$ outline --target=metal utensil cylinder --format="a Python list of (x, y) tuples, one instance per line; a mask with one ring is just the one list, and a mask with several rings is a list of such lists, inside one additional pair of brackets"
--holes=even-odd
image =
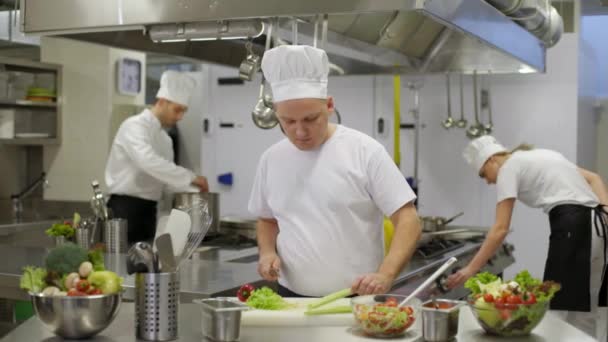
[(64, 245), (66, 242), (66, 237), (64, 236), (55, 236), (54, 238), (55, 246), (58, 247)]
[(136, 293), (135, 301), (136, 315), (136, 338), (149, 341), (166, 341), (178, 339), (178, 324), (179, 286), (179, 273), (173, 272), (171, 273), (137, 273), (135, 289)]
[(77, 245), (85, 249), (89, 249), (91, 245), (90, 232), (90, 230), (86, 228), (79, 228), (75, 230), (75, 240)]
[(104, 242), (106, 246), (106, 253), (127, 253), (128, 248), (127, 233), (128, 223), (126, 219), (115, 218), (110, 220), (105, 223), (104, 236)]

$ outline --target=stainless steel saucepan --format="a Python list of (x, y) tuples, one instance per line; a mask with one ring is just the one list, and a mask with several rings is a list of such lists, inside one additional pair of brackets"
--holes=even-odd
[(422, 225), (422, 230), (425, 232), (434, 232), (439, 231), (444, 229), (446, 225), (464, 214), (464, 212), (461, 212), (449, 218), (433, 216), (420, 217)]

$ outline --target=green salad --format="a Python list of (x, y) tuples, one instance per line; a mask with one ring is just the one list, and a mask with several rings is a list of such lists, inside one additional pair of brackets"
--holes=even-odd
[(468, 279), (464, 286), (472, 292), (469, 302), (477, 319), (486, 332), (497, 335), (508, 336), (527, 335), (541, 321), (548, 307), (549, 302), (560, 288), (560, 284), (550, 281), (543, 282), (540, 280), (532, 277), (528, 271), (524, 270), (516, 275), (512, 281), (504, 281), (495, 275), (485, 272)]

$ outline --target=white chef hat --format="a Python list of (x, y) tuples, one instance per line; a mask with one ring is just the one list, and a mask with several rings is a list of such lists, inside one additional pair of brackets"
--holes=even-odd
[(487, 160), (494, 155), (500, 153), (505, 152), (508, 150), (502, 145), (492, 136), (487, 135), (478, 138), (470, 142), (463, 152), (463, 156), (467, 163), (473, 167), (478, 172), (479, 172)]
[(190, 98), (197, 82), (190, 76), (184, 73), (171, 70), (167, 70), (162, 74), (160, 82), (160, 88), (156, 96), (158, 98), (163, 98), (170, 101), (184, 106), (188, 106)]
[(329, 67), (328, 58), (325, 51), (311, 46), (301, 45), (294, 46), (288, 45), (283, 45), (269, 50), (265, 52), (262, 61), (262, 68), (265, 78), (271, 85), (273, 97), (273, 101), (277, 102), (294, 99), (315, 98), (323, 99), (327, 98), (327, 90)]

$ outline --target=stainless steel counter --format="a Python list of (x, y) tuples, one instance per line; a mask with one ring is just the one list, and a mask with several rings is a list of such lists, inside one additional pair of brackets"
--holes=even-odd
[[(202, 298), (229, 294), (233, 295), (240, 286), (246, 283), (258, 284), (262, 281), (257, 272), (255, 264), (244, 264), (199, 260), (191, 260), (185, 262), (180, 271), (181, 291), (181, 302), (189, 302), (195, 298)], [(28, 296), (25, 292), (19, 289), (19, 280), (23, 267), (28, 265), (41, 266), (48, 249), (40, 248), (28, 248), (0, 245), (0, 257), (3, 261), (0, 265), (0, 298), (28, 300)], [(124, 298), (132, 301), (134, 297), (134, 276), (129, 276), (126, 271), (126, 255), (106, 255), (106, 267), (114, 271), (124, 278), (125, 293)]]
[[(242, 327), (240, 341), (245, 342), (282, 342), (286, 341), (295, 342), (331, 342), (338, 341), (343, 342), (372, 341), (375, 340), (361, 335), (356, 328), (343, 326), (329, 327), (283, 327)], [(516, 339), (520, 342), (554, 342), (558, 341), (569, 342), (590, 342), (595, 340), (557, 317), (549, 311), (531, 336)], [(130, 303), (123, 303), (118, 315), (112, 324), (98, 335), (88, 341), (111, 342), (138, 341), (135, 337), (134, 317), (134, 305)], [(179, 337), (176, 341), (185, 342), (209, 341), (202, 336), (200, 308), (193, 304), (181, 304), (178, 323)], [(0, 340), (2, 342), (43, 341), (47, 342), (62, 341), (62, 339), (47, 331), (35, 316), (27, 321)], [(475, 320), (469, 308), (463, 307), (460, 312), (459, 329), (456, 341), (481, 341), (490, 341), (505, 342), (504, 338), (494, 337), (486, 335)], [(421, 334), (421, 323), (419, 319), (404, 337), (391, 340), (404, 341), (423, 341)]]
[[(209, 251), (216, 251), (197, 260), (200, 254), (193, 259), (185, 262), (180, 270), (181, 284), (181, 302), (189, 302), (195, 298), (231, 295), (243, 284), (248, 283), (259, 285), (265, 283), (257, 273), (257, 247), (242, 249), (208, 249), (204, 254)], [(28, 265), (43, 266), (44, 258), (48, 250), (44, 248), (0, 245), (0, 260), (5, 261), (0, 264), (0, 297), (11, 299), (28, 300), (27, 294), (19, 289), (19, 280), (23, 267)], [(443, 262), (453, 255), (467, 251), (473, 251), (478, 248), (479, 243), (468, 243), (461, 247), (440, 257), (429, 259), (413, 259), (402, 272), (395, 282), (396, 286), (408, 281), (414, 277), (419, 277), (427, 273), (429, 269)], [(126, 255), (106, 255), (105, 259), (107, 268), (117, 273), (124, 278), (125, 299), (130, 300), (134, 299), (134, 276), (129, 276), (126, 271)]]

